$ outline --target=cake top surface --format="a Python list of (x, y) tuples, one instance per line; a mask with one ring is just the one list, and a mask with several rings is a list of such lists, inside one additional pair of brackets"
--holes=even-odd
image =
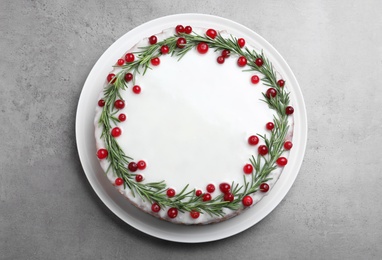
[[(105, 99), (106, 105), (97, 107), (96, 122), (97, 148), (105, 147), (109, 154), (108, 160), (101, 160), (101, 165), (108, 174), (110, 181), (115, 183), (121, 193), (137, 206), (145, 211), (158, 217), (175, 223), (192, 224), (220, 222), (238, 214), (245, 208), (257, 203), (275, 183), (287, 161), (286, 157), (289, 152), (281, 147), (288, 135), (288, 125), (292, 119), (284, 112), (289, 103), (287, 89), (278, 78), (271, 64), (259, 51), (249, 46), (225, 32), (217, 32), (195, 27), (193, 34), (184, 34), (174, 35), (173, 28), (156, 35), (155, 43), (151, 42), (151, 38), (142, 40), (129, 50), (125, 57), (126, 64), (109, 74), (108, 83), (105, 92), (101, 94), (101, 100)], [(146, 161), (147, 165), (144, 172), (126, 171), (126, 166), (129, 170), (133, 159)], [(222, 45), (233, 53), (221, 62), (217, 62)], [(170, 52), (181, 59), (160, 53), (159, 48), (164, 45), (169, 46)], [(258, 145), (250, 144), (248, 138), (256, 134), (262, 140)], [(125, 108), (113, 107), (113, 102), (118, 98), (124, 102)], [(134, 76), (131, 82), (123, 81), (127, 72), (133, 72)], [(111, 119), (122, 113), (128, 118), (122, 122)], [(228, 191), (218, 190), (221, 183), (232, 185)], [(267, 128), (268, 122), (278, 127), (274, 130)], [(209, 51), (200, 50), (202, 44), (209, 46)], [(253, 81), (251, 76), (256, 76), (264, 81)], [(261, 146), (266, 150), (264, 154), (259, 155)], [(159, 212), (153, 209), (154, 204), (160, 208)], [(179, 39), (184, 39), (184, 45), (179, 45)], [(196, 211), (198, 215), (196, 219), (191, 213)], [(118, 130), (118, 136), (113, 135), (113, 130)], [(201, 190), (202, 195), (196, 195), (196, 190)], [(173, 190), (173, 194), (169, 196), (168, 189)], [(209, 190), (208, 185), (213, 186), (214, 190)], [(249, 67), (242, 63), (244, 58)], [(291, 139), (292, 130), (287, 137)], [(135, 66), (135, 62), (143, 67)], [(285, 162), (279, 163), (280, 158)]]
[[(243, 163), (247, 161), (254, 149), (245, 140), (252, 134), (256, 134), (255, 130), (263, 132), (265, 128), (265, 124), (273, 119), (274, 112), (267, 108), (267, 104), (261, 101), (262, 91), (266, 91), (266, 86), (259, 84), (255, 85), (251, 83), (250, 78), (253, 73), (249, 72), (243, 72), (237, 67), (235, 58), (227, 59), (223, 66), (216, 62), (217, 54), (211, 51), (201, 56), (196, 50), (192, 50), (179, 61), (175, 58), (170, 56), (161, 56), (161, 65), (154, 67), (144, 76), (136, 76), (136, 83), (141, 87), (142, 91), (139, 95), (135, 94), (129, 89), (121, 94), (126, 101), (125, 113), (128, 120), (119, 124), (123, 130), (123, 134), (118, 138), (118, 142), (124, 151), (134, 158), (147, 160), (148, 165), (144, 176), (153, 181), (160, 181), (165, 179), (168, 186), (180, 188), (188, 184), (192, 187), (204, 188), (203, 183), (214, 182), (225, 180), (231, 182), (242, 182), (242, 171)], [(223, 162), (218, 158), (224, 158)]]

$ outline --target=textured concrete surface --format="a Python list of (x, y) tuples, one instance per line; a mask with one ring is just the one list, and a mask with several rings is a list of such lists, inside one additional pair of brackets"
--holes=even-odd
[[(381, 88), (382, 62), (382, 2), (370, 0), (356, 1), (251, 1), (159, 1), (142, 0), (76, 1), (18, 1), (0, 0), (0, 7), (0, 145), (0, 258), (5, 259), (139, 259), (338, 259), (382, 259), (382, 149), (382, 93)], [(147, 236), (127, 225), (111, 213), (95, 194), (84, 175), (77, 153), (74, 128), (76, 107), (82, 86), (93, 65), (106, 48), (127, 31), (149, 20), (166, 15), (187, 12), (198, 12), (221, 16), (238, 22), (256, 31), (274, 45), (288, 62), (300, 83), (305, 98), (309, 121), (309, 136), (306, 156), (299, 175), (292, 189), (283, 201), (268, 217), (252, 228), (231, 238), (216, 242), (193, 245), (171, 243)]]

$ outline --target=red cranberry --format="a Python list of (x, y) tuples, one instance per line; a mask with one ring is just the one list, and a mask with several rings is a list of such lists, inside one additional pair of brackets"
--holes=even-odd
[(184, 28), (184, 32), (187, 34), (191, 34), (192, 32), (192, 27), (191, 26), (187, 26)]
[(253, 171), (253, 166), (250, 164), (246, 164), (243, 168), (244, 173), (247, 174), (251, 174)]
[(294, 112), (294, 108), (291, 106), (287, 106), (285, 110), (286, 114), (289, 115), (293, 114)]
[(242, 200), (243, 205), (247, 207), (252, 205), (253, 201), (252, 197), (248, 195), (246, 196), (244, 196)]
[(125, 56), (125, 61), (128, 63), (130, 63), (134, 61), (135, 59), (135, 57), (133, 53), (127, 53)]
[(216, 38), (217, 34), (216, 30), (212, 29), (208, 29), (206, 32), (206, 35), (211, 38), (214, 39)]
[(176, 42), (177, 47), (181, 49), (184, 48), (187, 42), (185, 38), (181, 37), (179, 39), (178, 37), (177, 44)]
[(102, 99), (101, 98), (98, 102), (98, 106), (103, 107), (105, 105), (105, 101)]
[(163, 45), (161, 48), (161, 52), (162, 54), (166, 54), (169, 53), (169, 47), (167, 45)]
[(277, 86), (283, 87), (285, 85), (285, 81), (283, 79), (279, 79), (281, 80), (278, 80), (277, 84), (279, 85)]
[(149, 43), (152, 45), (157, 43), (157, 37), (155, 35), (151, 35), (153, 36), (149, 37)]
[(110, 73), (109, 75), (108, 73), (107, 80), (108, 82), (113, 84), (116, 80), (116, 75), (112, 73)]
[(259, 138), (255, 135), (253, 135), (248, 138), (248, 142), (250, 145), (254, 145), (253, 146), (258, 144), (259, 142)]
[(222, 56), (220, 56), (217, 58), (217, 62), (220, 64), (223, 64), (225, 60), (226, 59)]
[(120, 128), (118, 127), (114, 127), (111, 132), (111, 134), (113, 137), (117, 137), (121, 135), (122, 132)]
[(234, 199), (234, 195), (231, 193), (228, 193), (224, 194), (223, 200), (226, 201), (232, 202)]
[(212, 184), (208, 184), (206, 188), (207, 192), (212, 193), (215, 191), (215, 186)]
[(146, 162), (142, 160), (140, 160), (139, 162), (138, 160), (137, 166), (139, 170), (144, 170), (146, 167)]
[(276, 89), (272, 88), (269, 88), (266, 92), (266, 94), (267, 98), (276, 97), (277, 93)]
[(284, 148), (285, 150), (289, 150), (293, 147), (293, 143), (290, 141), (286, 141), (284, 144)]
[(151, 209), (152, 211), (156, 213), (160, 211), (161, 208), (160, 207), (157, 203), (153, 203)]
[(268, 153), (268, 149), (266, 145), (260, 145), (258, 148), (258, 153), (263, 156), (267, 154)]
[(256, 75), (253, 75), (251, 78), (251, 82), (254, 84), (258, 84), (260, 82), (260, 78)]
[(211, 196), (209, 193), (205, 193), (203, 196), (203, 201), (210, 201), (212, 197)]
[(120, 66), (124, 65), (125, 61), (124, 59), (118, 59), (117, 64)]
[(266, 125), (266, 129), (271, 131), (272, 130), (274, 129), (274, 123), (272, 122), (268, 122)]
[(282, 167), (286, 165), (288, 161), (285, 157), (281, 157), (277, 159), (276, 162), (278, 165)]
[(196, 190), (195, 193), (196, 196), (198, 197), (202, 195), (202, 191), (200, 190)]
[(269, 185), (266, 183), (261, 183), (260, 187), (260, 191), (263, 192), (267, 192), (269, 189)]
[(150, 61), (153, 66), (158, 66), (160, 63), (160, 59), (157, 57), (155, 57), (150, 60), (152, 61)]
[(119, 115), (118, 118), (120, 122), (124, 122), (126, 119), (126, 115), (122, 113), (122, 114)]
[(263, 64), (263, 60), (261, 58), (257, 58), (255, 61), (255, 64), (259, 67), (261, 67)]
[(240, 37), (237, 41), (238, 46), (241, 48), (243, 48), (245, 44), (245, 39), (241, 38)]
[(134, 92), (132, 93), (139, 94), (140, 94), (141, 90), (141, 87), (137, 85), (135, 85), (132, 90)]
[(209, 47), (207, 43), (202, 42), (197, 45), (197, 50), (200, 54), (204, 54), (208, 52)]
[(139, 174), (135, 176), (136, 183), (137, 182), (142, 182), (143, 180), (143, 176)]
[(221, 54), (222, 57), (227, 58), (230, 56), (230, 51), (226, 49), (224, 49)]
[(134, 162), (130, 162), (128, 165), (128, 170), (132, 172), (133, 172), (137, 171), (138, 167), (136, 163)]
[(108, 151), (105, 149), (99, 149), (97, 152), (97, 156), (99, 159), (103, 159), (107, 158), (108, 154)]
[(126, 82), (128, 82), (132, 80), (133, 78), (133, 74), (129, 73), (126, 73), (124, 78)]
[(175, 30), (177, 34), (184, 33), (185, 31), (185, 30), (184, 26), (180, 25), (177, 25), (175, 29)]
[(119, 186), (123, 184), (123, 182), (124, 182), (122, 178), (118, 177), (117, 179), (116, 177), (115, 184), (115, 185)]
[(226, 183), (221, 183), (219, 186), (220, 191), (225, 194), (229, 193), (230, 192), (230, 188), (231, 188), (230, 184)]
[(178, 210), (175, 208), (170, 208), (167, 213), (168, 215), (168, 217), (172, 218), (176, 218), (178, 214)]
[(247, 64), (247, 60), (244, 56), (240, 56), (238, 59), (237, 63), (239, 67), (243, 67)]
[(190, 216), (194, 219), (195, 219), (199, 218), (200, 214), (200, 212), (196, 211), (195, 212), (194, 210), (190, 212)]
[(166, 193), (169, 198), (170, 196), (170, 198), (175, 196), (176, 193), (174, 189), (173, 188), (169, 188)]
[(122, 100), (116, 100), (114, 104), (115, 108), (118, 109), (123, 109), (125, 106), (125, 102)]

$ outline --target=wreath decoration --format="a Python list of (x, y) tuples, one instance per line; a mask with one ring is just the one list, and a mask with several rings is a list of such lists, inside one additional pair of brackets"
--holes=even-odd
[[(272, 65), (262, 52), (258, 53), (245, 47), (245, 41), (242, 37), (238, 39), (234, 37), (224, 38), (213, 29), (208, 29), (205, 35), (199, 35), (192, 31), (192, 27), (179, 25), (175, 28), (176, 34), (158, 42), (156, 36), (150, 36), (149, 41), (150, 45), (141, 48), (139, 52), (127, 53), (124, 59), (118, 60), (117, 65), (121, 69), (116, 75), (108, 74), (108, 83), (104, 90), (104, 97), (97, 104), (103, 108), (98, 122), (102, 130), (101, 138), (105, 143), (105, 147), (97, 151), (98, 159), (107, 159), (110, 163), (106, 173), (112, 170), (117, 177), (115, 184), (130, 188), (134, 198), (137, 194), (144, 201), (151, 203), (153, 212), (158, 212), (163, 209), (167, 208), (169, 218), (175, 218), (179, 212), (189, 212), (194, 219), (200, 215), (206, 213), (212, 216), (225, 217), (224, 209), (236, 210), (242, 207), (252, 206), (253, 201), (250, 195), (258, 191), (267, 192), (269, 188), (267, 181), (271, 179), (267, 176), (278, 166), (286, 166), (287, 159), (281, 156), (284, 151), (291, 149), (293, 143), (285, 140), (288, 130), (288, 116), (294, 113), (294, 109), (290, 105), (289, 93), (284, 90), (285, 80), (277, 80), (276, 73)], [(200, 54), (207, 53), (209, 48), (221, 53), (217, 60), (218, 63), (222, 63), (230, 56), (237, 56), (237, 62), (239, 67), (249, 66), (249, 71), (255, 71), (262, 74), (261, 81), (270, 88), (263, 95), (262, 101), (268, 104), (269, 108), (277, 112), (267, 127), (270, 131), (270, 136), (257, 134), (266, 144), (258, 146), (258, 156), (252, 155), (248, 164), (244, 166), (244, 185), (235, 183), (220, 185), (221, 194), (213, 198), (194, 189), (189, 189), (188, 184), (177, 195), (169, 196), (166, 181), (142, 183), (138, 174), (134, 173), (137, 167), (132, 158), (125, 154), (115, 139), (121, 132), (116, 131), (117, 127), (112, 128), (111, 121), (116, 125), (125, 119), (116, 116), (117, 112), (125, 106), (120, 91), (128, 88), (131, 80), (134, 86), (135, 75), (141, 72), (143, 76), (151, 66), (159, 65), (161, 55), (171, 55), (180, 59), (195, 47)], [(258, 143), (258, 136), (251, 136), (247, 141), (253, 145)], [(258, 76), (253, 76), (251, 80), (255, 84), (260, 80)], [(140, 89), (134, 87), (133, 92), (139, 93)]]

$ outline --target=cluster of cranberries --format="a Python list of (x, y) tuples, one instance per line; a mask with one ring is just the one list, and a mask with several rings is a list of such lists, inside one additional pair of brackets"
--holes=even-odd
[[(146, 167), (146, 162), (142, 160), (141, 159), (138, 163), (132, 162), (131, 161), (128, 165), (128, 169), (132, 172), (136, 172), (139, 168), (139, 170), (144, 170)], [(115, 181), (115, 185), (119, 186), (123, 184), (123, 182), (124, 182), (122, 178), (118, 177)], [(139, 182), (143, 181), (143, 175), (139, 174), (135, 175), (135, 179), (138, 183)]]
[[(138, 170), (144, 170), (146, 167), (146, 162), (143, 160), (141, 160), (136, 163), (137, 162), (130, 162), (128, 165), (128, 170), (131, 172), (136, 172)], [(139, 182), (143, 181), (143, 175), (139, 174), (135, 175), (135, 179), (138, 183)]]
[[(259, 137), (255, 135), (253, 135), (248, 138), (248, 144), (252, 146), (258, 145), (259, 141)], [(262, 156), (265, 156), (269, 151), (268, 147), (265, 145), (259, 145), (258, 149), (258, 153)], [(243, 168), (243, 172), (246, 174), (252, 174), (253, 172), (253, 165), (251, 164), (245, 164)], [(276, 164), (281, 167), (285, 166), (288, 162), (287, 158), (283, 157), (279, 157), (276, 161)], [(291, 141), (285, 141), (283, 146), (285, 151), (286, 150), (290, 150), (291, 149), (293, 145)], [(262, 183), (260, 186), (260, 191), (265, 192), (269, 191), (269, 185), (266, 183)], [(267, 122), (265, 126), (267, 130), (271, 131), (273, 130), (275, 126), (273, 122)], [(250, 202), (252, 198), (247, 198), (246, 202), (244, 202), (244, 197), (243, 199), (243, 203), (245, 206), (247, 202), (251, 206), (252, 202), (250, 204)]]
[[(248, 138), (248, 144), (252, 146), (256, 146), (259, 142), (259, 138), (255, 135), (253, 135)], [(259, 145), (258, 148), (258, 152), (261, 156), (265, 156), (269, 151), (268, 147), (265, 145)], [(288, 161), (285, 157), (279, 157), (276, 161), (277, 165), (281, 167), (286, 165)], [(246, 164), (243, 168), (244, 173), (247, 174), (251, 174), (253, 171), (253, 166), (250, 164)], [(291, 141), (285, 141), (283, 146), (285, 150), (289, 150), (291, 149), (293, 145)], [(269, 121), (266, 125), (266, 129), (267, 129), (271, 131), (274, 127), (274, 123)]]
[[(220, 56), (218, 56), (217, 61), (217, 63), (222, 64), (226, 61), (224, 60), (230, 57), (230, 51), (227, 49), (223, 49)], [(205, 43), (199, 43), (197, 50), (202, 54), (206, 53), (208, 50), (208, 45)], [(212, 29), (208, 29), (206, 32), (206, 36), (210, 38), (211, 39), (215, 39), (217, 36), (218, 35), (216, 30)], [(246, 58), (242, 56), (238, 60), (238, 65), (240, 66), (244, 66), (248, 63), (247, 62)], [(245, 44), (245, 40), (243, 38), (239, 38), (237, 41), (237, 45), (241, 48), (243, 48)], [(205, 47), (206, 45), (207, 47), (207, 48)]]
[[(117, 110), (121, 110), (125, 107), (125, 103), (124, 100), (119, 99), (114, 102), (114, 106)], [(117, 137), (119, 137), (122, 133), (122, 129), (116, 126), (117, 127), (112, 128), (111, 133), (112, 136), (116, 138)], [(121, 122), (125, 121), (127, 117), (126, 116), (124, 113), (120, 113), (118, 116), (119, 121)], [(102, 99), (98, 101), (98, 105), (101, 107), (103, 107), (105, 105), (105, 101)], [(106, 155), (104, 158), (105, 152), (103, 152), (102, 155), (98, 156), (99, 159), (103, 159), (107, 157), (107, 154)], [(100, 150), (105, 150), (107, 152), (105, 149), (101, 149), (98, 151), (100, 154)]]
[[(108, 152), (106, 149), (102, 148), (97, 151), (97, 156), (100, 160), (104, 159), (108, 157)], [(125, 107), (125, 103), (124, 100), (119, 99), (114, 102), (114, 106), (117, 110), (121, 110)], [(116, 126), (117, 127), (112, 128), (111, 133), (111, 134), (113, 137), (117, 137), (121, 135), (122, 133), (122, 129)], [(119, 121), (121, 122), (125, 121), (127, 117), (126, 116), (124, 113), (120, 113), (118, 116)], [(98, 101), (98, 106), (102, 107), (105, 106), (105, 101), (102, 99)]]
[[(274, 88), (269, 88), (266, 92), (266, 94), (265, 94), (268, 99), (275, 98), (277, 95), (277, 90)], [(285, 111), (286, 115), (290, 115), (294, 113), (294, 108), (291, 106), (287, 106), (285, 109)], [(283, 88), (285, 84), (285, 81), (282, 79), (281, 79), (277, 81), (277, 85), (281, 88)]]
[[(132, 53), (128, 53), (125, 55), (125, 59), (120, 59), (116, 62), (119, 66), (123, 66), (126, 63), (130, 63), (134, 62), (135, 58), (135, 55)], [(107, 77), (107, 82), (111, 84), (114, 84), (117, 78), (115, 74), (114, 73), (110, 73)], [(133, 74), (129, 73), (126, 73), (124, 77), (124, 79), (126, 83), (130, 82), (133, 78)], [(133, 93), (138, 94), (141, 92), (141, 87), (138, 85), (134, 85), (132, 89)], [(152, 60), (152, 64), (155, 65), (159, 65), (160, 61), (159, 62), (159, 58), (153, 58)], [(98, 104), (100, 105), (98, 106), (103, 106), (104, 104), (103, 100), (100, 100)], [(103, 105), (100, 104), (103, 102)], [(118, 109), (120, 108), (115, 107)]]
[[(158, 66), (160, 64), (160, 60), (159, 57), (153, 57), (150, 61), (150, 63), (154, 66)], [(149, 44), (152, 45), (156, 44), (157, 42), (157, 37), (154, 35), (153, 35), (149, 37)], [(167, 48), (168, 50), (168, 45)]]
[[(211, 194), (215, 192), (216, 188), (214, 184), (207, 184), (205, 193), (199, 189), (194, 192), (197, 197), (201, 197), (202, 201), (207, 202), (211, 200), (212, 196)], [(219, 190), (224, 194), (223, 201), (233, 202), (235, 198), (233, 193), (231, 191), (231, 185), (225, 182), (224, 182), (219, 185)], [(247, 207), (252, 205), (253, 201), (252, 197), (247, 195), (242, 198), (242, 204)], [(167, 212), (168, 217), (173, 218), (177, 217), (178, 213), (178, 209), (174, 208), (170, 208)], [(200, 217), (200, 212), (196, 210), (191, 210), (189, 213), (191, 218), (196, 219)], [(166, 193), (169, 198), (174, 197), (176, 193), (173, 188), (169, 188)], [(151, 210), (156, 213), (160, 211), (160, 206), (156, 203), (152, 203)], [(266, 192), (269, 188), (268, 184), (264, 183), (260, 186), (261, 191)]]
[[(191, 34), (192, 31), (192, 27), (190, 26), (185, 26), (185, 27), (182, 25), (177, 25), (175, 29), (176, 34), (180, 35), (185, 34)], [(183, 49), (186, 45), (187, 42), (185, 38), (183, 37), (179, 37), (177, 40), (176, 44), (177, 48)]]
[[(277, 90), (274, 88), (269, 88), (265, 94), (268, 99), (275, 98), (277, 95)], [(270, 151), (266, 145), (259, 145), (258, 149), (258, 153), (264, 157)], [(259, 138), (255, 135), (253, 135), (248, 138), (249, 145), (254, 146), (259, 143)], [(281, 157), (276, 160), (277, 165), (281, 167), (285, 166), (288, 162), (285, 157)], [(245, 174), (250, 174), (253, 172), (253, 168), (251, 164), (246, 164), (243, 169)], [(286, 106), (285, 111), (286, 115), (292, 115), (295, 109), (291, 106)], [(275, 126), (273, 122), (268, 122), (265, 126), (266, 130), (272, 131)], [(290, 150), (293, 145), (289, 140), (284, 143), (284, 150)], [(251, 79), (253, 84), (257, 84), (260, 80), (258, 76), (254, 75)], [(285, 80), (281, 79), (277, 81), (277, 85), (281, 88), (285, 86)], [(262, 59), (258, 58), (255, 62), (258, 67), (263, 65)]]

